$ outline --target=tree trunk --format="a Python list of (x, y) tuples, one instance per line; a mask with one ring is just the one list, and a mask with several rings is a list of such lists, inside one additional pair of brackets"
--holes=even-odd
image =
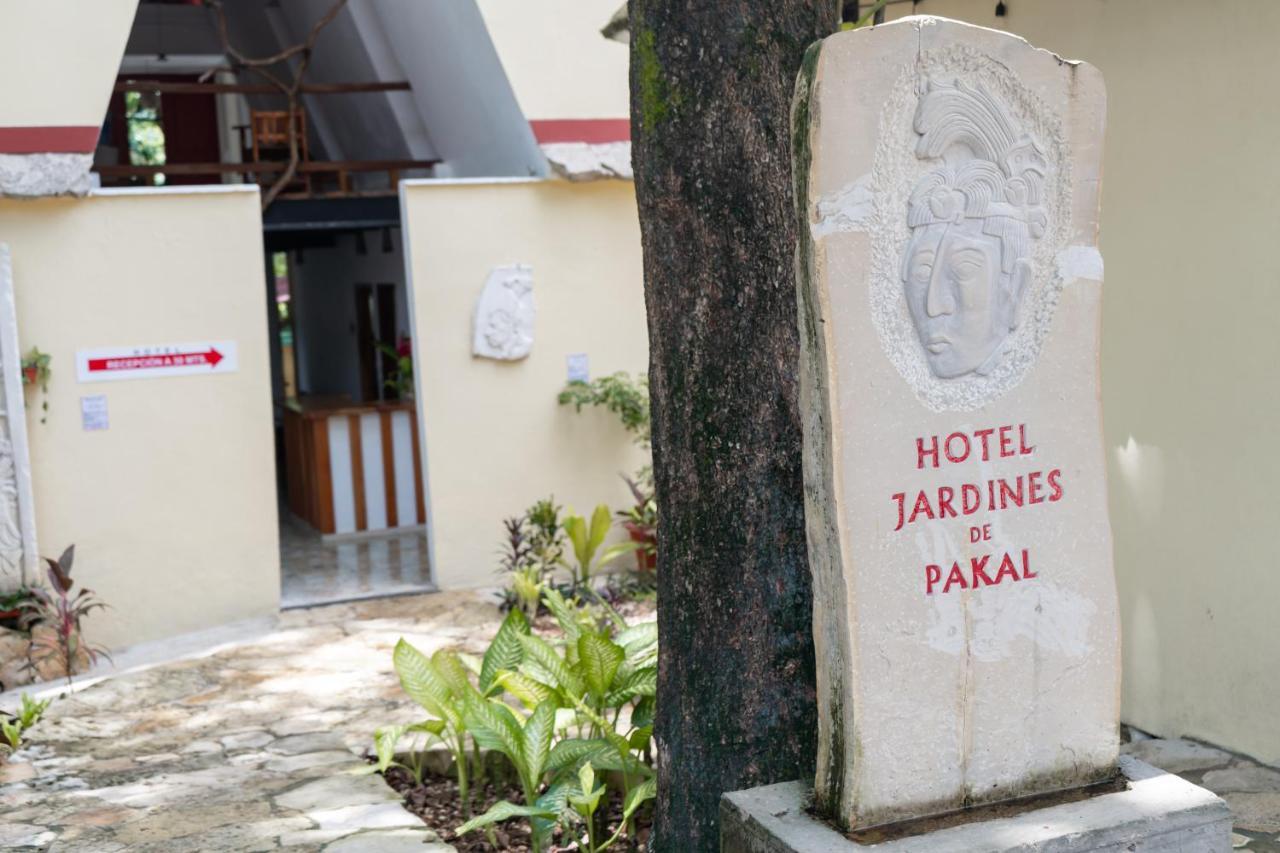
[(839, 26), (839, 0), (630, 0), (633, 159), (642, 233), (649, 336), (654, 468), (659, 505), (659, 694), (657, 718), (659, 789), (653, 851), (718, 851), (718, 801), (722, 792), (811, 776), (815, 758), (814, 659), (804, 516), (798, 381), (799, 347), (794, 265), (796, 231), (792, 197), (789, 112), (797, 73), (806, 47)]

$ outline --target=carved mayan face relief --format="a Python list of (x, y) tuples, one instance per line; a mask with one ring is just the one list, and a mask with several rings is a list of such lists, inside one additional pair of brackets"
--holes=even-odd
[(1022, 302), (1033, 275), (1030, 243), (1043, 235), (1046, 218), (1042, 205), (1045, 159), (1039, 144), (1015, 127), (1006, 110), (980, 85), (928, 81), (915, 117), (915, 129), (919, 136), (916, 157), (941, 163), (919, 180), (909, 199), (907, 215), (912, 236), (904, 254), (902, 273), (908, 307), (932, 373), (946, 380), (971, 373), (989, 374), (1019, 321)]
[(888, 355), (925, 404), (935, 410), (976, 408), (1017, 384), (1033, 362), (1049, 326), (1061, 283), (1055, 277), (1054, 253), (1068, 231), (1069, 187), (1064, 147), (1056, 118), (1003, 66), (972, 50), (925, 55), (919, 65), (908, 70), (886, 106), (871, 182), (875, 205), (876, 268), (872, 291), (872, 314)]

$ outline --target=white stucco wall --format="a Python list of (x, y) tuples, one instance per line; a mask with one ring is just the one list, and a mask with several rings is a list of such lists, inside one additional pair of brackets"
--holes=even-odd
[(4, 81), (4, 96), (0, 100), (0, 127), (30, 127), (101, 126), (115, 77), (139, 0), (0, 0), (0, 80)]
[(600, 32), (621, 4), (621, 0), (477, 0), (485, 23), (521, 107), (528, 119), (565, 119), (624, 118), (629, 115), (628, 71), (629, 53), (627, 45), (603, 38)]
[[(279, 595), (278, 536), (260, 215), (256, 187), (220, 191), (128, 191), (79, 199), (0, 201), (0, 240), (11, 245), (20, 344), (24, 352), (35, 346), (52, 355), (47, 423), (40, 423), (40, 394), (28, 388), (28, 421), (38, 537), (43, 554), (56, 556), (67, 544), (77, 544), (74, 579), (97, 592), (111, 609), (91, 615), (85, 625), (88, 638), (114, 648), (276, 612)], [(228, 339), (237, 343), (239, 370), (229, 374), (77, 383), (75, 356), (77, 349)], [(81, 428), (80, 397), (101, 394), (107, 398), (110, 428), (87, 432)]]
[[(403, 225), (409, 257), (420, 416), (425, 442), (425, 472), (436, 582), (444, 588), (498, 585), (496, 553), (502, 534), (501, 521), (548, 495), (586, 515), (601, 501), (618, 510), (629, 503), (629, 493), (618, 473), (632, 473), (647, 460), (613, 416), (597, 409), (576, 413), (555, 400), (566, 381), (566, 355), (588, 353), (592, 377), (620, 371), (647, 373), (647, 328), (644, 310), (639, 229), (631, 182), (607, 181), (579, 184), (553, 180), (490, 183), (411, 182), (402, 185)], [(471, 356), (472, 316), (476, 300), (492, 267), (515, 263), (532, 265), (537, 316), (532, 354), (520, 362), (503, 362)]]
[[(1007, 17), (996, 19), (992, 0), (924, 0), (915, 9), (1013, 31), (1038, 46), (1097, 65), (1107, 80), (1109, 104), (1102, 203), (1101, 247), (1107, 267), (1103, 303), (1103, 397), (1106, 437), (1110, 452), (1110, 504), (1124, 635), (1123, 718), (1161, 735), (1187, 735), (1228, 746), (1273, 763), (1280, 762), (1280, 641), (1276, 640), (1275, 613), (1280, 596), (1280, 501), (1280, 458), (1268, 444), (1280, 430), (1280, 395), (1276, 375), (1280, 346), (1274, 319), (1280, 312), (1280, 256), (1273, 250), (1280, 219), (1274, 188), (1280, 185), (1280, 121), (1271, 94), (1280, 89), (1274, 42), (1280, 27), (1280, 3), (1268, 0), (1082, 0), (1070, 3), (1012, 0)], [(890, 5), (890, 18), (910, 12), (911, 4)]]

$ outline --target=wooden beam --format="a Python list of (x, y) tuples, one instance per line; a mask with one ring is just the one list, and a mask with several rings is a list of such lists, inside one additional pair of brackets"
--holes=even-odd
[[(285, 95), (277, 87), (267, 84), (219, 83), (197, 83), (125, 78), (117, 80), (113, 88), (116, 93), (137, 91), (167, 94), (212, 94)], [(411, 85), (406, 81), (374, 82), (348, 83), (316, 83), (304, 84), (301, 88), (302, 94), (319, 95), (411, 91)]]

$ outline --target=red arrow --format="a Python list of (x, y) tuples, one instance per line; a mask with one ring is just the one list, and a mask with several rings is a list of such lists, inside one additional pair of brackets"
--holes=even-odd
[(93, 372), (108, 372), (122, 370), (134, 370), (157, 369), (207, 364), (212, 369), (225, 357), (212, 346), (205, 352), (159, 354), (91, 359), (88, 362), (88, 371)]

